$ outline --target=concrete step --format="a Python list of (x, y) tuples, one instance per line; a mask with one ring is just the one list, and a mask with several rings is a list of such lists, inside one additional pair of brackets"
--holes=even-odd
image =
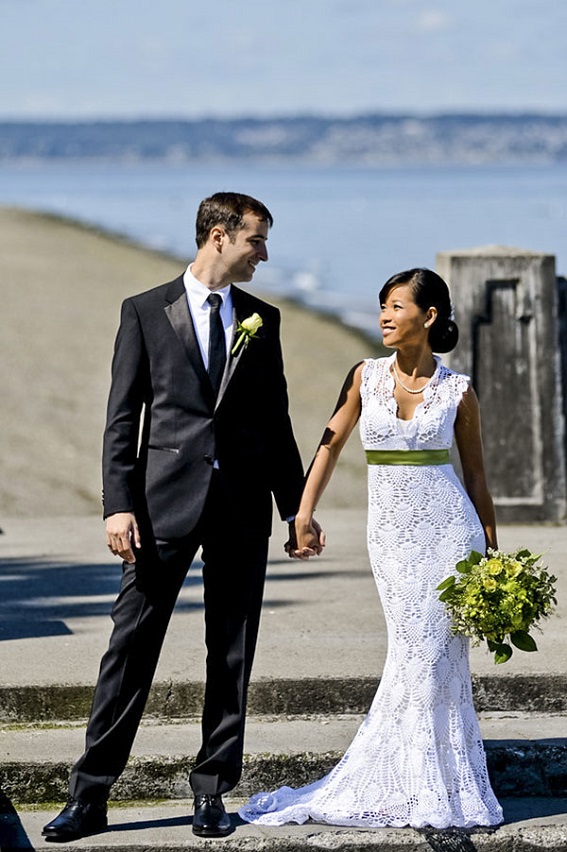
[[(295, 715), (366, 713), (375, 693), (379, 679), (367, 677), (261, 679), (251, 682), (248, 703), (250, 715), (282, 714)], [(567, 712), (567, 675), (551, 674), (523, 674), (507, 675), (499, 672), (494, 675), (473, 675), (473, 690), (476, 708), (480, 712), (521, 712), (558, 713)], [(39, 684), (0, 687), (0, 723), (21, 723), (83, 721), (88, 717), (93, 693), (93, 685)], [(175, 681), (153, 684), (146, 710), (147, 717), (160, 720), (188, 718), (201, 714), (204, 689), (203, 682)]]
[[(567, 847), (567, 799), (517, 798), (502, 801), (506, 823), (494, 829), (479, 829), (468, 831), (450, 829), (445, 831), (402, 829), (355, 830), (311, 823), (273, 828), (248, 825), (242, 822), (236, 812), (242, 800), (225, 798), (225, 802), (233, 823), (234, 832), (224, 840), (206, 840), (195, 837), (191, 832), (192, 800), (146, 805), (112, 806), (109, 810), (109, 828), (104, 833), (67, 844), (57, 844), (58, 850), (72, 849), (84, 852), (107, 850), (114, 852), (196, 852), (214, 848), (240, 852), (305, 852), (309, 850), (328, 850), (332, 852), (363, 852), (368, 849), (383, 852), (504, 852), (564, 852)], [(15, 809), (8, 806), (0, 816), (0, 849), (5, 852), (48, 848), (41, 834), (42, 826), (54, 817), (59, 810), (52, 807), (46, 810)]]
[[(245, 772), (236, 793), (242, 796), (283, 785), (298, 786), (308, 783), (329, 771), (350, 743), (363, 717), (353, 714), (339, 716), (293, 717), (251, 717), (248, 722), (245, 749)], [(498, 796), (567, 796), (567, 719), (564, 715), (507, 714), (479, 714), (492, 782)], [(65, 798), (69, 769), (84, 748), (84, 726), (75, 725), (44, 727), (4, 727), (0, 729), (0, 788), (11, 801), (26, 804), (59, 801)], [(128, 767), (111, 792), (116, 801), (190, 798), (188, 775), (200, 743), (200, 721), (196, 720), (165, 724), (146, 722), (140, 728)]]

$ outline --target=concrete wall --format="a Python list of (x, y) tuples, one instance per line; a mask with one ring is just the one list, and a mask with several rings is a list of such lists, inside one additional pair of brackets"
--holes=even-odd
[(491, 246), (464, 251), (438, 253), (436, 270), (450, 284), (460, 336), (458, 347), (444, 359), (452, 368), (470, 375), (481, 405), (486, 467), (499, 521), (514, 523), (539, 522), (565, 522), (566, 502), (564, 407), (558, 302), (560, 294), (555, 272), (555, 256), (506, 247)]

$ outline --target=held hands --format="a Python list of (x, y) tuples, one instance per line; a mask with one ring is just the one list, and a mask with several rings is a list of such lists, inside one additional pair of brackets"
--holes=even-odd
[(284, 547), (290, 558), (297, 558), (302, 560), (306, 560), (313, 556), (320, 555), (326, 544), (326, 535), (317, 521), (312, 517), (307, 520), (303, 520), (297, 515), (295, 522), (289, 525), (289, 538)]
[(127, 563), (134, 563), (136, 559), (133, 551), (133, 547), (140, 549), (141, 545), (139, 529), (134, 514), (127, 512), (121, 512), (109, 516), (106, 520), (106, 536), (107, 546), (114, 555), (119, 556)]

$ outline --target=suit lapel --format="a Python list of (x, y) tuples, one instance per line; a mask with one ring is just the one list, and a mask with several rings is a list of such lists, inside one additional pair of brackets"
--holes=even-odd
[(233, 307), (233, 331), (232, 340), (227, 357), (227, 362), (218, 395), (215, 404), (213, 389), (202, 358), (187, 298), (182, 276), (171, 283), (166, 295), (165, 313), (174, 331), (184, 347), (186, 354), (200, 381), (205, 395), (217, 408), (221, 402), (224, 394), (243, 356), (246, 346), (240, 346), (236, 354), (232, 356), (232, 351), (239, 336), (237, 330), (238, 324), (254, 311), (248, 303), (247, 293), (232, 285), (231, 292)]
[(168, 302), (164, 309), (167, 317), (176, 334), (183, 345), (187, 356), (193, 367), (203, 387), (206, 396), (212, 399), (214, 395), (209, 377), (204, 365), (192, 318), (182, 277), (173, 282), (167, 293), (166, 298)]

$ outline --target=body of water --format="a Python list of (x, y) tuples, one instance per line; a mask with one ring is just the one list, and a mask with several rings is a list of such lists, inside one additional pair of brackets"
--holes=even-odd
[(218, 164), (104, 163), (68, 160), (30, 164), (0, 163), (0, 203), (62, 214), (119, 232), (155, 248), (170, 251), (186, 259), (194, 253), (194, 220), (198, 201), (218, 190), (244, 191), (263, 200), (276, 219), (269, 241), (270, 263), (262, 266), (255, 279), (263, 288), (286, 293), (315, 306), (339, 313), (347, 322), (372, 330), (376, 327), (377, 292), (392, 273), (414, 266), (435, 267), (436, 252), (497, 244), (556, 254), (558, 274), (567, 274), (567, 166), (391, 167), (317, 166), (301, 164), (255, 165), (239, 162)]

